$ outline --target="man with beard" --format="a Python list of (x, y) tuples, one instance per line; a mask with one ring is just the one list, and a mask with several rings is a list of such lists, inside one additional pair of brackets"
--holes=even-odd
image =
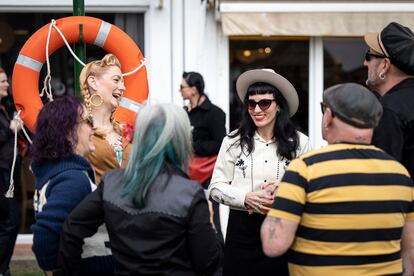
[(397, 23), (392, 22), (379, 33), (367, 33), (364, 37), (365, 41), (369, 48), (365, 56), (364, 66), (368, 68), (368, 76), (366, 82), (367, 86), (381, 96), (380, 100), (383, 107), (383, 115), (373, 135), (372, 144), (376, 145), (394, 157), (406, 167), (413, 179), (414, 173), (414, 57), (414, 34), (410, 29)]

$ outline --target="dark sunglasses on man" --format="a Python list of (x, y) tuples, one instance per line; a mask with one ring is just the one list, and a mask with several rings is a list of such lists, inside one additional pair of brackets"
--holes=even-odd
[(249, 99), (251, 100), (247, 100), (246, 105), (249, 110), (254, 110), (256, 107), (257, 104), (261, 110), (264, 111), (268, 109), (271, 105), (274, 100), (275, 102), (275, 99), (263, 99), (257, 102), (255, 100)]
[(369, 51), (371, 50), (367, 50), (365, 54), (365, 61), (367, 61), (367, 62), (371, 60), (373, 58), (386, 58), (386, 56), (378, 54), (376, 54)]

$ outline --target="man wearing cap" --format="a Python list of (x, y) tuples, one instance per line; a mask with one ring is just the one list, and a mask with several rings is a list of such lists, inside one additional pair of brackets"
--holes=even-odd
[(261, 228), (261, 236), (264, 253), (268, 256), (278, 256), (290, 248), (289, 261), (289, 275), (400, 275), (403, 271), (402, 258), (404, 261), (404, 275), (413, 275), (414, 271), (414, 222), (413, 183), (406, 169), (387, 154), (377, 147), (370, 145), (373, 129), (379, 121), (382, 114), (381, 104), (369, 90), (359, 84), (347, 83), (334, 86), (324, 91), (321, 106), (323, 115), (322, 124), (322, 135), (329, 145), (321, 149), (310, 152), (291, 162), (283, 178), (271, 209)]
[(377, 92), (381, 97), (381, 103), (383, 107), (383, 115), (377, 127), (374, 132), (372, 143), (385, 151), (394, 157), (406, 167), (413, 179), (414, 175), (414, 34), (410, 29), (394, 22), (392, 22), (379, 33), (367, 33), (364, 38), (369, 49), (365, 56), (364, 64), (368, 69), (368, 75), (366, 83), (370, 89)]

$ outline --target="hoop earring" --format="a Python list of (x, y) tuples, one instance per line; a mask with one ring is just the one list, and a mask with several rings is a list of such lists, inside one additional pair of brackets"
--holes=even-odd
[(385, 79), (386, 75), (383, 73), (382, 72), (379, 76), (380, 79), (383, 80)]
[[(102, 105), (103, 103), (103, 97), (99, 94), (97, 93), (90, 96), (90, 104), (95, 107), (98, 107)], [(93, 99), (95, 96), (99, 98), (100, 102), (97, 104), (98, 103), (94, 103)]]

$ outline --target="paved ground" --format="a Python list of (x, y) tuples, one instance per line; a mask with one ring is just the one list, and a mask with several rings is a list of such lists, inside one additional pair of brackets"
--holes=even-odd
[(35, 258), (31, 250), (31, 244), (16, 244), (14, 252), (11, 263), (11, 276), (37, 276), (44, 275), (40, 269), (37, 265)]

